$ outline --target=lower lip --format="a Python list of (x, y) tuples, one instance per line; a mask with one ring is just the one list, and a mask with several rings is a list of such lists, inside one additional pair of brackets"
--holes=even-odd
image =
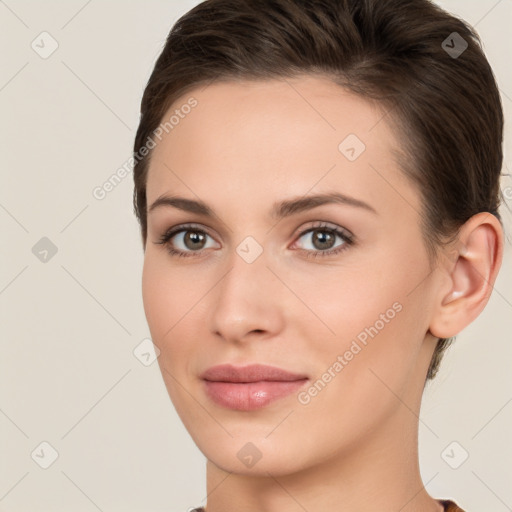
[(262, 381), (247, 383), (240, 383), (209, 381), (205, 381), (207, 395), (216, 403), (227, 408), (242, 411), (250, 411), (262, 408), (275, 401), (283, 397), (287, 396), (301, 388), (308, 379), (293, 381)]

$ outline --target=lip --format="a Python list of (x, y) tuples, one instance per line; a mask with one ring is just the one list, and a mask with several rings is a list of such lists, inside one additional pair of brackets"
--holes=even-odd
[(286, 382), (295, 381), (307, 378), (307, 375), (292, 373), (280, 368), (272, 366), (259, 364), (253, 364), (245, 366), (236, 366), (229, 364), (223, 364), (217, 366), (211, 367), (201, 374), (201, 378), (211, 381), (217, 381), (237, 383), (246, 383), (262, 381), (277, 381)]
[(210, 368), (201, 374), (207, 396), (217, 404), (230, 409), (244, 411), (250, 411), (262, 408), (279, 399), (289, 395), (300, 388), (309, 380), (307, 376), (302, 374), (292, 373), (280, 368), (266, 365), (256, 364), (241, 367), (228, 364), (224, 364)]

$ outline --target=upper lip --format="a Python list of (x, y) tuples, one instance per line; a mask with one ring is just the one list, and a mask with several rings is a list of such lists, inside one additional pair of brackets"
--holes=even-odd
[(308, 378), (305, 375), (293, 373), (277, 367), (259, 364), (253, 364), (245, 366), (236, 366), (229, 364), (223, 364), (217, 366), (211, 367), (201, 374), (201, 378), (208, 381), (237, 382), (279, 381), (295, 381)]

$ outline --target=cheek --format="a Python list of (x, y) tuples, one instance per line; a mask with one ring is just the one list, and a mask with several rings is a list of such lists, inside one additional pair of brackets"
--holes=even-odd
[(346, 268), (330, 268), (328, 273), (305, 277), (296, 282), (297, 295), (307, 298), (306, 303), (315, 315), (307, 314), (307, 322), (303, 309), (297, 308), (295, 321), (302, 325), (302, 332), (308, 332), (307, 339), (318, 341), (307, 348), (319, 363), (318, 372), (326, 371), (336, 363), (338, 356), (342, 356), (343, 371), (337, 364), (339, 374), (343, 373), (352, 385), (355, 381), (376, 380), (370, 369), (378, 375), (382, 374), (391, 383), (398, 382), (407, 376), (421, 346), (426, 330), (426, 304), (428, 298), (413, 290), (429, 273), (419, 245), (417, 253), (389, 250), (377, 256), (373, 254), (371, 259), (361, 260)]
[(395, 320), (397, 310), (404, 299), (406, 286), (395, 274), (388, 271), (382, 265), (377, 268), (372, 264), (349, 268), (321, 269), (308, 275), (304, 274), (298, 279), (295, 275), (294, 284), (294, 291), (310, 309), (311, 313), (304, 315), (304, 307), (298, 304), (295, 311), (297, 323), (304, 324), (307, 320), (311, 330), (311, 335), (321, 333), (326, 341), (342, 346), (348, 341), (361, 333), (362, 339), (366, 329), (376, 324), (379, 331), (390, 322)]
[(168, 299), (166, 291), (166, 287), (162, 285), (164, 273), (162, 268), (148, 252), (146, 252), (144, 260), (142, 276), (142, 295), (145, 314), (154, 341), (161, 336), (162, 323), (164, 318), (163, 312), (166, 308), (166, 304)]
[(183, 317), (183, 297), (175, 292), (177, 288), (176, 284), (170, 276), (168, 266), (158, 256), (147, 252), (145, 256), (142, 275), (142, 294), (145, 314), (153, 343), (158, 347), (160, 353), (157, 359), (164, 382), (172, 402), (177, 406), (180, 402), (180, 395), (175, 379), (182, 381), (180, 365), (175, 363), (188, 359), (182, 351), (187, 347), (187, 343), (180, 343), (177, 334), (182, 325), (179, 320)]
[[(316, 371), (310, 387), (301, 397), (300, 404), (308, 404), (297, 408), (306, 416), (312, 431), (319, 431), (336, 436), (336, 432), (343, 432), (340, 443), (348, 442), (364, 436), (400, 408), (401, 402), (397, 397), (406, 395), (419, 344), (410, 335), (410, 321), (407, 307), (395, 302), (395, 307), (382, 298), (380, 302), (375, 300), (365, 309), (358, 309), (358, 304), (352, 303), (335, 318), (331, 318), (331, 325), (336, 332), (336, 339), (330, 343), (319, 343), (310, 347), (311, 357), (315, 362)], [(313, 442), (309, 448), (314, 451), (318, 449)], [(380, 319), (381, 312), (387, 321)]]
[(176, 333), (181, 325), (180, 320), (185, 314), (187, 310), (188, 295), (180, 284), (178, 276), (170, 272), (168, 265), (160, 255), (146, 253), (144, 261), (142, 276), (142, 295), (145, 314), (152, 337), (153, 342), (159, 347), (162, 356), (166, 356), (165, 352), (169, 351)]
[[(201, 300), (208, 289), (207, 284), (199, 287), (196, 283), (197, 274), (190, 265), (189, 271), (173, 269), (164, 255), (157, 253), (146, 253), (144, 261), (142, 276), (142, 294), (145, 314), (153, 342), (160, 350), (159, 362), (174, 373), (183, 373), (188, 371), (188, 366), (182, 363), (193, 361), (191, 354), (201, 349), (196, 345), (201, 338), (197, 331), (202, 324), (196, 320), (201, 317), (206, 301)], [(164, 379), (168, 380), (169, 376), (163, 373)]]

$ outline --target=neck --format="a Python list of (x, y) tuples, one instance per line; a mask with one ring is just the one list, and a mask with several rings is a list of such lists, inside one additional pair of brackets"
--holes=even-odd
[(334, 510), (338, 512), (373, 512), (377, 510), (394, 510), (402, 512), (441, 512), (444, 508), (426, 492), (421, 479), (418, 458), (418, 421), (410, 409), (400, 404), (392, 417), (372, 433), (365, 436), (363, 444), (333, 455), (328, 459), (293, 474), (275, 474), (260, 467), (257, 475), (237, 474), (228, 472), (208, 461), (207, 466), (207, 486), (208, 498), (206, 512), (294, 512)]

